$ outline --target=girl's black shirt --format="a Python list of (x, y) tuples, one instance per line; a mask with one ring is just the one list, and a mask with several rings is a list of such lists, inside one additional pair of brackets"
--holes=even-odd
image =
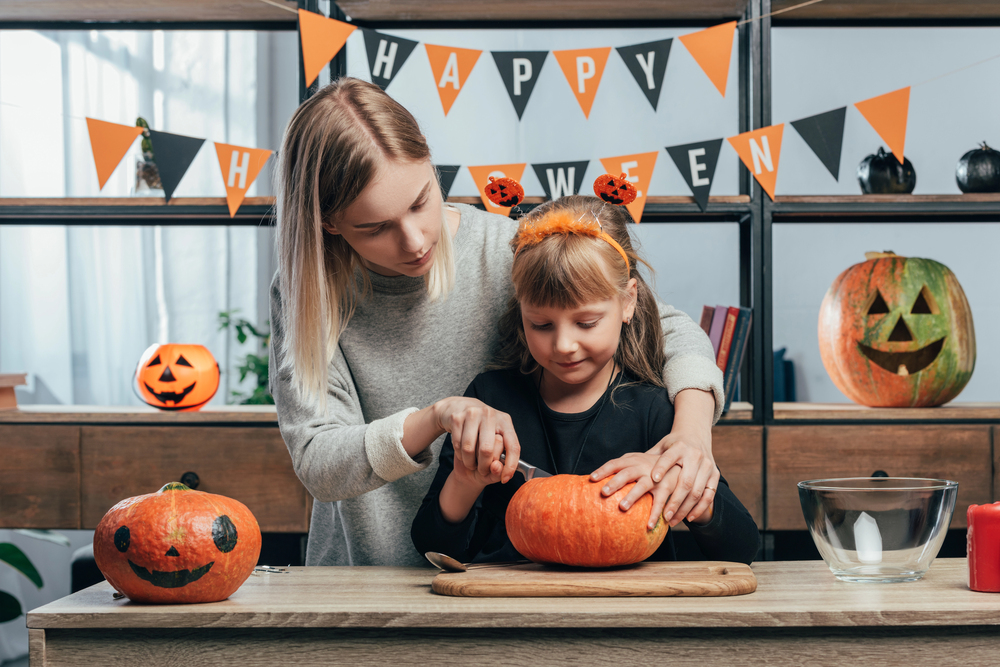
[[(590, 409), (577, 414), (558, 413), (547, 407), (538, 392), (533, 378), (514, 370), (500, 370), (479, 374), (464, 394), (510, 415), (521, 447), (521, 459), (551, 473), (588, 475), (606, 462), (630, 452), (646, 452), (670, 432), (675, 414), (665, 388), (637, 382), (626, 373), (617, 375), (605, 393)], [(464, 521), (454, 524), (444, 520), (437, 498), (454, 464), (454, 452), (450, 434), (441, 449), (439, 469), (413, 522), (410, 535), (418, 552), (443, 552), (464, 562), (491, 562), (523, 559), (507, 537), (504, 520), (508, 503), (525, 480), (519, 472), (506, 484), (497, 483), (487, 486)], [(706, 559), (751, 563), (759, 550), (760, 534), (750, 514), (721, 478), (715, 498), (713, 519), (704, 525), (685, 522)], [(649, 560), (677, 560), (671, 532)]]

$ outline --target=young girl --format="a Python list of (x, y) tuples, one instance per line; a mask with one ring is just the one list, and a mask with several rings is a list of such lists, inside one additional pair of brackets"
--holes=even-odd
[[(501, 323), (502, 350), (500, 368), (475, 377), (465, 394), (510, 415), (520, 443), (521, 458), (554, 474), (590, 474), (611, 459), (623, 458), (615, 467), (644, 491), (655, 487), (649, 477), (657, 457), (646, 452), (670, 430), (675, 415), (659, 371), (663, 364), (660, 323), (655, 297), (638, 272), (639, 259), (632, 248), (625, 223), (630, 220), (625, 207), (609, 205), (594, 197), (571, 196), (541, 205), (524, 218), (512, 241), (514, 298)], [(503, 519), (510, 500), (525, 479), (519, 475), (502, 484), (500, 460), (482, 462), (470, 451), (446, 441), (441, 451), (439, 470), (414, 521), (410, 534), (418, 552), (440, 551), (466, 562), (517, 560), (521, 557), (508, 540)], [(759, 549), (759, 531), (750, 515), (722, 478), (712, 500), (698, 506), (684, 519), (706, 559), (751, 563)], [(668, 538), (652, 559), (675, 559), (672, 538)], [(659, 518), (654, 514), (649, 521), (651, 528)]]

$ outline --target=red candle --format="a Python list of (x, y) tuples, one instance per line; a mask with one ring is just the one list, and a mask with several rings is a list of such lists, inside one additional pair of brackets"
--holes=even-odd
[(970, 505), (967, 512), (967, 545), (969, 572), (969, 588), (975, 591), (990, 592), (1000, 592), (1000, 502), (987, 505)]

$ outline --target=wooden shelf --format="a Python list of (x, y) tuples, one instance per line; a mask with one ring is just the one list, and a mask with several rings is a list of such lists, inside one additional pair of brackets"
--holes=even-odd
[(159, 425), (186, 424), (245, 424), (257, 426), (277, 426), (276, 406), (231, 405), (218, 408), (207, 408), (192, 412), (181, 412), (161, 411), (151, 407), (56, 405), (31, 405), (12, 410), (0, 411), (0, 424), (136, 424)]
[[(288, 24), (287, 29), (295, 29), (297, 19), (294, 13), (257, 0), (161, 0), (157, 2), (135, 2), (131, 0), (3, 0), (0, 4), (0, 22), (50, 23), (83, 22), (169, 22), (188, 23), (211, 22), (262, 22)], [(297, 10), (297, 3), (293, 0), (272, 0), (293, 10)], [(87, 29), (82, 24), (79, 29)]]
[(826, 222), (836, 219), (866, 221), (875, 220), (917, 222), (1000, 220), (1000, 193), (977, 193), (953, 195), (899, 195), (777, 196), (773, 204), (774, 222)]
[[(1000, 18), (1000, 4), (994, 0), (826, 0), (822, 2), (776, 16), (774, 22), (791, 21), (861, 21), (870, 20), (973, 19)], [(803, 0), (772, 0), (771, 7), (772, 12), (800, 4)]]
[(803, 422), (946, 422), (956, 423), (1000, 422), (1000, 403), (951, 403), (941, 406), (929, 408), (873, 408), (852, 404), (779, 403), (774, 403), (774, 418), (776, 423)]
[(230, 217), (225, 197), (173, 198), (168, 204), (162, 197), (88, 197), (84, 198), (0, 198), (0, 224), (37, 225), (64, 225), (71, 224), (106, 225), (252, 225), (273, 224), (274, 197), (246, 197), (235, 216)]

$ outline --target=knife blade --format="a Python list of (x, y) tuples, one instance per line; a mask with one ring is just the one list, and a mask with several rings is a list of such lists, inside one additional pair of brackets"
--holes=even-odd
[[(517, 465), (517, 470), (522, 473), (522, 474), (527, 482), (534, 478), (552, 477), (550, 473), (528, 463), (522, 459), (519, 459)], [(500, 457), (501, 462), (505, 462), (506, 458), (505, 453), (502, 453)]]

